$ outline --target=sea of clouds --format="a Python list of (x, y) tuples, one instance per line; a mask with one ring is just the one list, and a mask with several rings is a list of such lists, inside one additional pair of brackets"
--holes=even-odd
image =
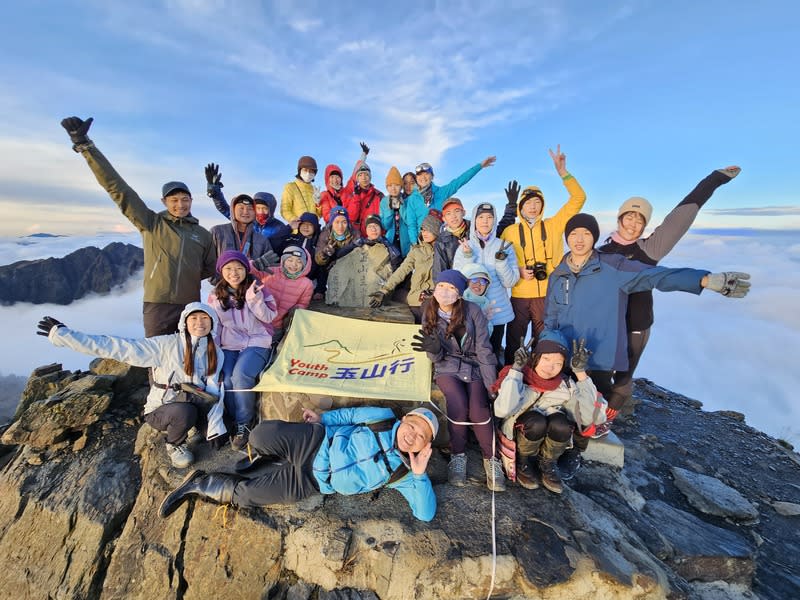
[[(648, 378), (659, 385), (704, 402), (704, 410), (732, 410), (744, 413), (748, 424), (800, 447), (800, 403), (793, 398), (800, 388), (800, 312), (796, 309), (800, 292), (800, 236), (795, 232), (744, 231), (722, 232), (700, 230), (686, 236), (662, 264), (666, 266), (703, 268), (713, 271), (739, 270), (752, 274), (753, 289), (745, 299), (729, 299), (705, 290), (699, 297), (687, 293), (656, 293), (655, 306), (656, 322), (647, 348), (636, 375)], [(21, 304), (0, 308), (0, 324), (7, 340), (0, 373), (27, 375), (37, 366), (60, 361), (67, 369), (85, 369), (92, 358), (64, 349), (53, 348), (43, 337), (35, 335), (36, 324), (43, 315), (51, 315), (75, 329), (131, 337), (142, 337), (141, 312), (141, 273), (106, 296), (92, 295), (66, 306)], [(102, 247), (116, 240), (140, 245), (139, 234), (108, 234), (85, 237), (0, 239), (0, 265), (52, 256), (62, 256), (85, 245)], [(204, 283), (203, 298), (211, 287)]]

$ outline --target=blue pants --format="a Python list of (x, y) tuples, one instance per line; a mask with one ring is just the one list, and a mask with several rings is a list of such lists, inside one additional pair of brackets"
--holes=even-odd
[(250, 347), (240, 351), (224, 350), (223, 379), (225, 390), (224, 400), (226, 411), (234, 420), (238, 424), (251, 424), (255, 416), (256, 392), (231, 392), (227, 390), (244, 390), (252, 388), (268, 362), (271, 350), (268, 348)]

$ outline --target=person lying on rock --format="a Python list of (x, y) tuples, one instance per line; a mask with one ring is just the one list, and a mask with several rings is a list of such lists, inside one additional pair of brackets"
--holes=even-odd
[(434, 414), (426, 408), (416, 408), (398, 420), (389, 408), (356, 407), (333, 410), (320, 415), (308, 409), (303, 410), (304, 423), (267, 420), (255, 427), (250, 434), (249, 441), (256, 457), (242, 459), (244, 472), (269, 459), (276, 461), (264, 474), (251, 478), (224, 472), (206, 473), (198, 469), (189, 474), (180, 485), (163, 500), (159, 510), (160, 517), (167, 517), (190, 495), (219, 504), (229, 504), (240, 507), (260, 507), (266, 505), (295, 503), (315, 493), (351, 495), (373, 491), (385, 486), (398, 490), (408, 502), (415, 517), (423, 521), (432, 521), (436, 511), (436, 500), (431, 482), (425, 471), (432, 452), (431, 444), (438, 431), (438, 422)]
[[(221, 395), (221, 374), (224, 362), (223, 350), (214, 343), (218, 318), (212, 306), (198, 302), (187, 304), (179, 318), (177, 333), (138, 339), (131, 339), (106, 335), (91, 335), (70, 329), (54, 318), (45, 315), (38, 324), (38, 335), (46, 336), (54, 346), (69, 348), (90, 355), (117, 360), (135, 366), (152, 368), (152, 383), (144, 408), (144, 420), (155, 429), (166, 433), (166, 449), (172, 463), (176, 468), (185, 468), (194, 462), (194, 456), (185, 443), (189, 430), (196, 425), (202, 412)], [(209, 427), (209, 439), (216, 434)]]
[[(606, 421), (606, 403), (598, 398), (596, 387), (585, 372), (590, 352), (585, 346), (585, 341), (574, 342), (571, 361), (565, 338), (557, 331), (544, 330), (540, 333), (532, 356), (522, 340), (515, 354), (513, 364), (502, 368), (491, 391), (497, 395), (494, 405), (494, 415), (500, 419), (501, 449), (505, 469), (510, 478), (526, 489), (538, 489), (542, 485), (552, 492), (561, 494), (563, 487), (557, 468), (557, 460), (571, 444), (573, 432), (577, 426), (584, 436), (590, 435), (596, 426)], [(571, 380), (563, 371), (568, 362), (578, 382)], [(531, 346), (536, 338), (531, 338)]]

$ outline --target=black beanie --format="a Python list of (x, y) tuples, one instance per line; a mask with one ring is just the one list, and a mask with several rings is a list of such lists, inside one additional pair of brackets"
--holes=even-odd
[(586, 213), (578, 213), (568, 220), (565, 227), (565, 239), (567, 239), (570, 233), (577, 228), (585, 228), (590, 231), (593, 237), (593, 245), (596, 244), (599, 238), (599, 226), (595, 217)]

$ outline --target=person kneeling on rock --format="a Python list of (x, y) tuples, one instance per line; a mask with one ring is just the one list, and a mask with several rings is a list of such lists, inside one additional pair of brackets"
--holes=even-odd
[(242, 473), (269, 459), (274, 461), (264, 473), (252, 478), (223, 472), (206, 473), (198, 469), (189, 474), (179, 486), (163, 500), (159, 510), (161, 517), (169, 516), (188, 497), (193, 495), (208, 501), (242, 507), (260, 507), (265, 505), (295, 503), (315, 493), (351, 495), (373, 491), (384, 486), (398, 490), (407, 500), (415, 517), (423, 521), (432, 521), (436, 511), (436, 500), (431, 482), (425, 471), (432, 452), (431, 443), (438, 431), (438, 421), (430, 410), (417, 407), (398, 421), (390, 409), (373, 407), (358, 407), (333, 410), (320, 415), (308, 409), (303, 410), (304, 424), (274, 420), (264, 421), (252, 430), (249, 441), (256, 457), (242, 459), (236, 468)]
[(606, 421), (606, 403), (598, 395), (596, 387), (585, 371), (590, 351), (586, 349), (584, 340), (573, 342), (573, 351), (570, 366), (575, 375), (576, 383), (562, 373), (569, 357), (566, 340), (558, 331), (544, 330), (530, 357), (523, 340), (515, 353), (513, 365), (503, 367), (492, 389), (497, 395), (494, 405), (495, 416), (502, 420), (500, 427), (504, 467), (509, 477), (527, 489), (537, 489), (541, 485), (555, 493), (562, 493), (563, 486), (556, 467), (557, 460), (571, 444), (573, 430), (577, 423), (583, 435), (590, 435), (595, 426)]
[[(217, 401), (221, 394), (221, 373), (224, 361), (223, 351), (214, 342), (218, 319), (213, 308), (204, 303), (194, 302), (186, 305), (179, 318), (178, 333), (138, 339), (130, 339), (106, 335), (92, 335), (72, 330), (54, 318), (46, 316), (38, 324), (38, 335), (46, 336), (55, 347), (66, 347), (90, 355), (117, 360), (135, 366), (152, 368), (152, 383), (144, 408), (144, 420), (155, 429), (166, 433), (166, 449), (175, 468), (186, 468), (194, 462), (194, 456), (187, 446), (187, 436), (209, 404)], [(209, 431), (209, 439), (225, 431), (215, 432)]]

